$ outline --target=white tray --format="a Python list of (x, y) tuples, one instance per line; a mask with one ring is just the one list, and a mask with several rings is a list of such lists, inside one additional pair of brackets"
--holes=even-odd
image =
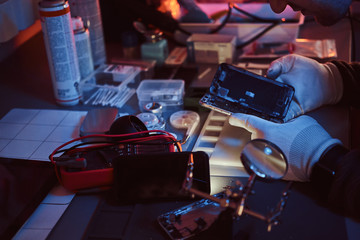
[[(281, 24), (275, 27), (266, 33), (256, 41), (263, 43), (285, 42), (293, 42), (298, 36), (299, 27), (304, 21), (304, 16), (299, 12), (295, 12), (288, 6), (283, 13), (277, 14), (272, 11), (269, 4), (259, 3), (248, 3), (246, 4), (237, 4), (238, 7), (252, 14), (262, 18), (273, 19), (292, 19), (297, 21), (293, 22)], [(237, 45), (247, 41), (271, 24), (272, 23), (227, 23), (223, 29), (218, 32), (220, 34), (227, 34), (237, 36)], [(221, 20), (210, 23), (180, 23), (180, 27), (189, 32), (194, 33), (208, 33), (217, 27), (221, 24)], [(217, 12), (228, 9), (228, 5), (223, 3), (198, 3), (197, 5), (209, 16)], [(239, 13), (237, 10), (233, 9), (232, 13)]]

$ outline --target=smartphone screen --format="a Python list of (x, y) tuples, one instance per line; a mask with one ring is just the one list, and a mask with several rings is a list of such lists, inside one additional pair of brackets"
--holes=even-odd
[(276, 122), (282, 122), (285, 117), (294, 93), (294, 89), (292, 86), (279, 82), (275, 81), (240, 68), (224, 63), (220, 64), (208, 92), (200, 101), (200, 104), (206, 107), (220, 111), (228, 114), (235, 113), (246, 113), (251, 114)]

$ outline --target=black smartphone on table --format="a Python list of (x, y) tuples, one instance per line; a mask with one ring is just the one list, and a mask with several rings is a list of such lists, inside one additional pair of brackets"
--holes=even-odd
[(254, 73), (242, 68), (231, 65), (229, 64), (223, 63), (220, 64), (209, 89), (205, 95), (201, 98), (199, 103), (203, 106), (229, 115), (233, 113), (243, 113), (250, 114), (275, 122), (284, 122), (284, 120), (295, 92), (295, 90), (292, 86), (265, 77)]

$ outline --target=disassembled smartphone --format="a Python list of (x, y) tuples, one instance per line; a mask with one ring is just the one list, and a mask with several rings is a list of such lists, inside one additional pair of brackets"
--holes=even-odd
[(295, 89), (291, 86), (248, 71), (242, 68), (236, 67), (229, 64), (221, 63), (215, 75), (211, 85), (208, 91), (200, 100), (200, 104), (205, 107), (224, 113), (229, 115), (233, 113), (243, 113), (250, 114), (275, 122), (283, 122), (286, 115), (295, 91)]
[[(218, 203), (212, 201), (207, 199), (203, 199), (185, 206), (175, 210), (163, 214), (158, 217), (158, 221), (160, 225), (166, 232), (172, 240), (181, 239), (187, 239), (195, 236), (208, 229), (215, 221), (219, 216), (221, 212), (225, 208), (220, 207)], [(221, 196), (222, 193), (219, 194), (214, 196)]]

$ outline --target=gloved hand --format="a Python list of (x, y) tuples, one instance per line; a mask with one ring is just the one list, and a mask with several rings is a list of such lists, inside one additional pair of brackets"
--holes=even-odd
[(343, 93), (343, 85), (342, 78), (336, 66), (331, 63), (322, 64), (312, 59), (298, 55), (292, 54), (280, 58), (272, 62), (268, 70), (267, 75), (270, 78), (291, 85), (295, 88), (295, 94), (286, 117), (285, 118), (285, 122), (300, 115), (327, 104), (334, 104), (340, 101)]
[(267, 140), (275, 144), (282, 150), (288, 161), (288, 171), (284, 178), (285, 180), (298, 181), (308, 181), (310, 176), (311, 170), (313, 166), (320, 158), (323, 152), (329, 147), (336, 144), (342, 144), (339, 140), (333, 138), (320, 126), (316, 120), (306, 115), (301, 116), (286, 123), (281, 124), (268, 121), (252, 115), (237, 113), (230, 116), (229, 123), (234, 126), (243, 127), (252, 133), (251, 138), (254, 139), (259, 138)]

